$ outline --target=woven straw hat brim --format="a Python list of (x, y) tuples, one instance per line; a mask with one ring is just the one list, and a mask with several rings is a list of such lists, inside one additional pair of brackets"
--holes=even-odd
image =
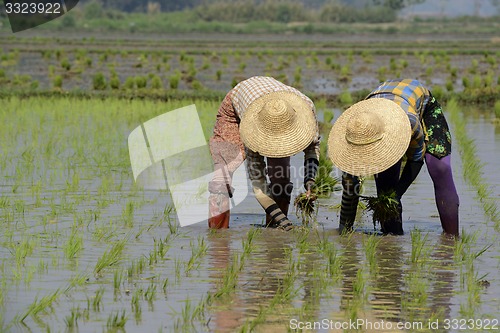
[[(291, 92), (272, 92), (255, 100), (248, 108), (243, 115), (240, 124), (240, 136), (245, 146), (251, 150), (258, 153), (263, 156), (275, 158), (289, 157), (302, 151), (313, 141), (317, 134), (318, 128), (316, 117), (310, 105), (301, 97)], [(276, 99), (284, 100), (292, 107), (295, 112), (295, 121), (289, 126), (285, 128), (283, 123), (278, 122), (274, 124), (261, 124), (258, 116), (266, 103)]]
[[(334, 124), (331, 130), (328, 141), (328, 154), (333, 164), (343, 171), (355, 176), (363, 176), (377, 174), (387, 169), (400, 160), (408, 149), (411, 136), (411, 127), (409, 119), (405, 111), (398, 105), (394, 102), (387, 99), (379, 98), (373, 98), (356, 103), (345, 111), (337, 120)], [(381, 119), (384, 125), (384, 133), (381, 139), (373, 143), (362, 145), (356, 145), (347, 141), (346, 136), (347, 125), (351, 117), (356, 117), (363, 112), (373, 112)]]

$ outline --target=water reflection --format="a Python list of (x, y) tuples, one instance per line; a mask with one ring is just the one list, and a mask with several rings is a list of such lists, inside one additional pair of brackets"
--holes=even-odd
[(454, 259), (454, 248), (455, 240), (442, 235), (438, 240), (434, 250), (431, 254), (432, 271), (434, 275), (433, 284), (433, 289), (431, 293), (431, 302), (430, 306), (431, 312), (439, 314), (444, 318), (450, 318), (451, 316), (452, 298), (455, 292), (455, 286), (457, 281), (456, 274), (456, 267)]
[[(270, 328), (280, 324), (283, 319), (278, 312), (274, 313), (267, 310), (278, 303), (280, 308), (289, 306), (294, 297), (287, 298), (283, 290), (284, 282), (287, 272), (290, 272), (290, 260), (295, 260), (291, 257), (292, 251), (289, 237), (280, 231), (263, 229), (269, 235), (259, 235), (254, 241), (252, 253), (244, 254), (239, 246), (242, 240), (241, 236), (227, 232), (219, 232), (208, 237), (209, 248), (208, 259), (215, 269), (210, 279), (214, 282), (213, 289), (216, 293), (223, 288), (226, 275), (232, 271), (227, 268), (236, 263), (236, 286), (233, 291), (216, 298), (213, 303), (212, 318), (210, 322), (210, 328), (217, 332), (232, 332), (243, 325), (251, 326), (252, 321), (259, 321), (259, 328), (266, 327)], [(265, 324), (258, 319), (265, 317)], [(244, 263), (240, 266), (242, 255)], [(243, 241), (247, 241), (244, 236)]]
[[(208, 247), (207, 256), (209, 263), (213, 270), (209, 275), (210, 280), (214, 282), (213, 291), (221, 287), (223, 279), (231, 262), (231, 258), (234, 253), (231, 248), (231, 239), (232, 233), (228, 230), (221, 230), (217, 233), (212, 232), (207, 235)], [(209, 324), (212, 330), (218, 332), (230, 332), (241, 325), (243, 315), (240, 309), (242, 308), (241, 301), (236, 293), (232, 293), (227, 299), (221, 300), (215, 300), (213, 305), (214, 309), (213, 314), (209, 320)], [(234, 306), (223, 306), (231, 303)]]
[(361, 319), (373, 322), (381, 321), (394, 323), (410, 321), (418, 322), (425, 326), (430, 318), (449, 318), (452, 314), (452, 299), (454, 295), (457, 277), (456, 265), (453, 256), (453, 250), (454, 240), (441, 235), (436, 240), (437, 244), (430, 244), (427, 240), (426, 255), (417, 263), (411, 263), (411, 245), (407, 237), (385, 236), (375, 236), (380, 238), (374, 254), (374, 263), (371, 267), (367, 255), (367, 249), (362, 248), (363, 235), (354, 234), (348, 237), (340, 237), (336, 240), (342, 249), (343, 261), (342, 269), (340, 314), (333, 314), (338, 320)]
[(375, 261), (377, 269), (376, 273), (370, 275), (370, 282), (373, 288), (371, 304), (376, 318), (385, 319), (397, 322), (401, 320), (401, 310), (403, 278), (403, 270), (406, 251), (404, 250), (399, 237), (388, 236), (382, 238), (375, 251)]

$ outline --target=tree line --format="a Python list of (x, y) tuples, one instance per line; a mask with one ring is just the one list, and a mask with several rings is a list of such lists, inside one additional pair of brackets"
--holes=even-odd
[(279, 22), (283, 23), (312, 21), (321, 22), (390, 22), (396, 20), (397, 12), (407, 6), (426, 1), (426, 0), (299, 0), (165, 0), (85, 0), (81, 3), (92, 18), (106, 15), (112, 17), (112, 12), (143, 12), (152, 14), (160, 12), (190, 11), (199, 19), (207, 22), (214, 21), (241, 23), (252, 21), (260, 21)]
[(271, 0), (248, 0), (246, 1), (238, 0), (150, 0), (146, 1), (142, 0), (82, 0), (81, 3), (85, 5), (90, 2), (97, 2), (106, 9), (114, 9), (126, 12), (146, 12), (149, 6), (153, 4), (159, 6), (160, 10), (164, 12), (177, 11), (202, 7), (204, 8), (214, 6), (219, 7), (223, 5), (231, 6), (232, 5), (241, 6), (241, 2), (245, 2), (248, 6), (258, 7), (272, 3), (282, 6), (289, 6), (293, 7), (300, 6), (307, 10), (316, 10), (326, 6), (340, 6), (360, 8), (370, 6), (380, 6), (394, 10), (400, 10), (413, 4), (425, 2), (427, 0)]
[[(427, 0), (185, 0), (181, 1), (173, 0), (84, 0), (80, 2), (92, 18), (103, 16), (114, 18), (118, 12), (140, 12), (152, 14), (163, 12), (188, 11), (193, 14), (196, 19), (209, 22), (213, 21), (237, 23), (243, 23), (253, 21), (262, 21), (286, 23), (291, 22), (367, 22), (371, 23), (392, 22), (397, 18), (397, 14), (406, 7), (425, 2)], [(500, 0), (473, 0), (477, 13), (482, 2), (487, 1), (493, 4), (496, 8), (500, 8)], [(443, 6), (448, 0), (439, 0), (439, 5)]]

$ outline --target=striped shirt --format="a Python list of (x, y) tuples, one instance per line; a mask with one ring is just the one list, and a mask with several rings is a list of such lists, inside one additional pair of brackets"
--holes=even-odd
[(409, 160), (420, 161), (424, 160), (425, 150), (425, 143), (428, 139), (424, 123), (422, 121), (423, 114), (426, 106), (430, 99), (430, 95), (429, 90), (422, 85), (419, 81), (411, 79), (397, 79), (387, 81), (383, 83), (369, 94), (365, 99), (374, 98), (385, 98), (393, 101), (399, 105), (407, 114), (412, 128), (412, 134), (410, 143), (406, 155)]

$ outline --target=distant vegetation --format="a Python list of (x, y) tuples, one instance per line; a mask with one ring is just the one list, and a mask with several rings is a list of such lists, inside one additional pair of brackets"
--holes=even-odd
[[(255, 19), (252, 15), (265, 7), (270, 8), (274, 8), (279, 7), (280, 14), (287, 14), (293, 12), (293, 8), (302, 7), (304, 11), (319, 10), (329, 6), (355, 8), (363, 8), (375, 6), (396, 11), (412, 5), (425, 2), (427, 0), (277, 0), (205, 0), (153, 0), (149, 1), (137, 0), (84, 0), (81, 4), (97, 3), (107, 9), (113, 9), (125, 12), (144, 12), (159, 11), (166, 12), (205, 8), (222, 8), (221, 7), (247, 8), (244, 13)], [(219, 19), (224, 20), (223, 15), (220, 15)]]
[[(425, 2), (425, 0), (357, 0), (349, 2), (317, 0), (307, 1), (238, 1), (221, 0), (213, 1), (206, 0), (172, 1), (162, 0), (148, 2), (132, 0), (117, 1), (109, 0), (92, 0), (83, 2), (70, 12), (62, 17), (37, 28), (43, 30), (61, 30), (85, 32), (166, 33), (189, 33), (193, 32), (214, 33), (300, 33), (311, 34), (315, 33), (332, 34), (373, 33), (377, 34), (384, 33), (434, 34), (438, 33), (469, 34), (478, 33), (497, 34), (500, 28), (498, 17), (470, 17), (446, 18), (442, 17), (426, 18), (398, 19), (398, 12), (411, 4)], [(0, 13), (0, 31), (8, 31), (10, 26), (6, 17)], [(361, 7), (362, 3), (371, 5)]]

